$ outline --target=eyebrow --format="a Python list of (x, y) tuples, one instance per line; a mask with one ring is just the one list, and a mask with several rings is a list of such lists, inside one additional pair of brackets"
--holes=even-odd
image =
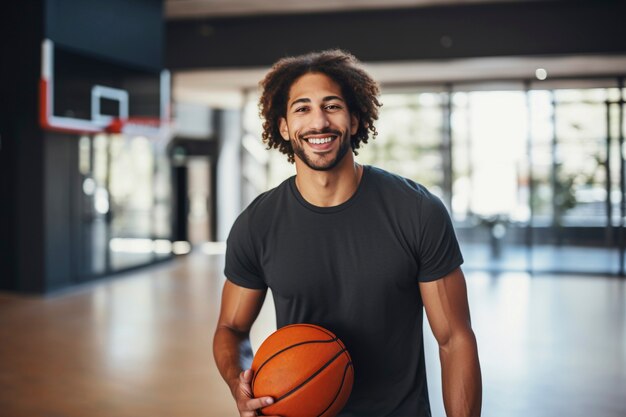
[[(329, 96), (327, 96), (322, 99), (322, 102), (326, 102), (334, 100), (338, 100), (345, 103), (345, 101), (342, 97), (333, 95)], [(300, 98), (291, 103), (289, 107), (291, 108), (292, 107), (296, 104), (301, 103), (311, 103), (311, 99), (307, 98)]]

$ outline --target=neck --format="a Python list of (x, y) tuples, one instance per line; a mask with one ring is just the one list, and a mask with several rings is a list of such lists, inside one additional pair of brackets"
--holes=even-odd
[(296, 185), (300, 193), (306, 201), (313, 205), (320, 207), (330, 207), (339, 205), (350, 199), (357, 189), (362, 176), (363, 167), (355, 162), (352, 154), (347, 154), (343, 161), (334, 169), (327, 171), (317, 171), (310, 168), (296, 157)]

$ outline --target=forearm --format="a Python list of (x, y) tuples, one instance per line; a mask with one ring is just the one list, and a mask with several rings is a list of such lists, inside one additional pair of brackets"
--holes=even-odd
[(442, 368), (442, 379), (444, 406), (448, 417), (477, 417), (481, 415), (482, 387), (481, 374), (475, 337), (471, 330), (466, 334), (451, 338), (446, 345), (440, 348), (440, 353)]
[(239, 383), (239, 376), (242, 371), (249, 368), (252, 360), (253, 354), (250, 343), (249, 334), (236, 331), (225, 326), (218, 326), (214, 336), (213, 345), (213, 351), (216, 364), (221, 375), (228, 385), (233, 394)]

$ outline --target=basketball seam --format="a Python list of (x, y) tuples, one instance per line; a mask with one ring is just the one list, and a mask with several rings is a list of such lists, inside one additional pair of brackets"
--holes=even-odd
[(299, 323), (301, 324), (296, 324), (285, 326), (286, 327), (298, 326), (305, 327), (313, 328), (321, 331), (326, 334), (332, 338), (336, 339), (338, 337), (326, 329), (322, 327), (316, 325), (303, 323)]
[(332, 358), (325, 364), (314, 373), (311, 375), (304, 381), (297, 386), (292, 389), (275, 400), (275, 403), (277, 403), (295, 392), (301, 388), (313, 379), (318, 375), (340, 356), (341, 356), (344, 351), (345, 350), (341, 350)]
[(352, 366), (352, 362), (349, 362), (345, 367), (341, 383), (333, 399), (326, 408), (326, 409), (321, 412), (317, 417), (322, 417), (330, 408), (335, 402), (337, 399), (344, 385), (348, 369)]
[(280, 328), (279, 331), (287, 328), (294, 327), (303, 327), (312, 328), (320, 331), (324, 333), (330, 337), (334, 339), (338, 339), (338, 338), (335, 334), (330, 331), (329, 330), (317, 325), (306, 323), (295, 323)]
[(312, 340), (298, 343), (288, 346), (277, 352), (272, 355), (263, 362), (255, 372), (251, 384), (252, 389), (254, 388), (254, 384), (258, 375), (263, 367), (271, 360), (282, 353), (290, 349), (307, 344), (320, 343), (330, 343), (334, 342), (338, 339), (336, 338), (329, 340)]

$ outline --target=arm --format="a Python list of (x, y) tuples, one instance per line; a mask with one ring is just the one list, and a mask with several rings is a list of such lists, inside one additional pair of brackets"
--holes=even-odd
[(266, 295), (266, 290), (253, 290), (238, 286), (227, 280), (223, 288), (221, 308), (213, 343), (213, 351), (215, 360), (220, 373), (229, 387), (242, 417), (257, 416), (255, 410), (270, 404), (272, 400), (268, 397), (253, 399), (251, 387), (252, 373), (249, 369), (243, 372), (243, 370), (249, 368), (253, 356), (249, 336), (250, 330), (260, 311)]
[(442, 370), (442, 376), (443, 396), (446, 413), (449, 417), (479, 417), (481, 412), (482, 391), (481, 374), (476, 341), (471, 325), (465, 280), (462, 270), (459, 268), (442, 278), (431, 282), (424, 282), (419, 284), (427, 316), (434, 335), (438, 343)]

